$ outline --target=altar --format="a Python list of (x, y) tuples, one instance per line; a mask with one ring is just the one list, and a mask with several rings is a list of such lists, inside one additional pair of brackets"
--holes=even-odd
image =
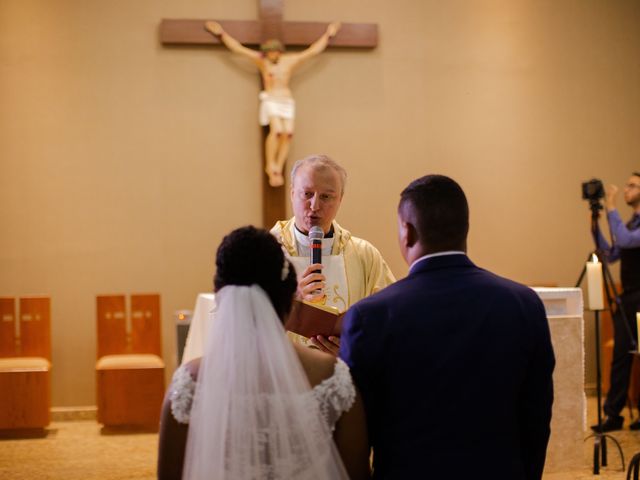
[(551, 434), (547, 450), (545, 472), (556, 472), (581, 468), (585, 465), (584, 452), (584, 441), (586, 426), (586, 398), (584, 390), (584, 378), (585, 364), (582, 290), (578, 288), (534, 288), (544, 304), (549, 324), (556, 361), (553, 377), (554, 393), (551, 427)]
[(215, 295), (212, 293), (200, 293), (197, 297), (193, 313), (182, 356), (181, 364), (184, 364), (195, 358), (201, 357), (204, 352), (204, 346), (208, 327), (212, 319), (212, 313), (215, 306)]

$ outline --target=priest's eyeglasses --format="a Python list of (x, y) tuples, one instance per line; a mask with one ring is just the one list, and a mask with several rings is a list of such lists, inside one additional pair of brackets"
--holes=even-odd
[[(337, 195), (326, 193), (317, 193), (317, 200), (323, 203), (329, 203), (337, 199)], [(300, 198), (306, 200), (313, 200), (316, 196), (316, 192), (308, 191), (300, 191), (299, 194)]]

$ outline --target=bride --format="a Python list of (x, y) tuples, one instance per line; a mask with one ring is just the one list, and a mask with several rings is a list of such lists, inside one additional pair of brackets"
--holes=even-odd
[(217, 310), (207, 338), (204, 356), (180, 367), (175, 373), (164, 403), (161, 420), (158, 459), (158, 479), (206, 479), (257, 480), (369, 478), (368, 447), (363, 407), (346, 364), (333, 356), (292, 343), (286, 338), (283, 323), (290, 311), (297, 283), (294, 269), (285, 257), (277, 240), (267, 231), (248, 226), (235, 230), (224, 238), (217, 252), (214, 283)]

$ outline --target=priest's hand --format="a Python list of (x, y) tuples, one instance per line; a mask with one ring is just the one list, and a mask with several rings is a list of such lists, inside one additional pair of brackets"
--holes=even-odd
[(309, 338), (308, 343), (312, 346), (317, 348), (327, 353), (337, 356), (339, 352), (340, 344), (340, 338), (333, 336), (326, 337), (320, 335), (313, 337)]
[(304, 270), (299, 278), (297, 291), (297, 295), (300, 299), (311, 302), (317, 302), (322, 301), (325, 297), (324, 292), (326, 277), (320, 272), (324, 265), (321, 264), (311, 264)]

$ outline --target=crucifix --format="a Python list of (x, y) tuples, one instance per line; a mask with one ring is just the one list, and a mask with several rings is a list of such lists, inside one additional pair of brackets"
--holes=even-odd
[[(183, 19), (163, 19), (160, 26), (160, 39), (163, 45), (173, 45), (224, 44), (231, 49), (250, 56), (254, 52), (258, 61), (259, 52), (243, 46), (266, 44), (299, 47), (309, 47), (305, 52), (322, 41), (323, 37), (331, 38), (330, 47), (371, 48), (377, 46), (377, 24), (343, 23), (338, 30), (325, 22), (300, 22), (283, 20), (283, 0), (259, 0), (259, 20), (226, 20), (214, 21)], [(283, 176), (270, 169), (274, 163), (281, 169), (284, 158), (274, 161), (269, 153), (269, 126), (263, 129), (264, 158), (262, 163), (267, 165), (267, 175), (263, 175), (263, 227), (268, 228), (286, 217), (286, 199)], [(265, 75), (261, 68), (263, 85), (265, 89)]]

